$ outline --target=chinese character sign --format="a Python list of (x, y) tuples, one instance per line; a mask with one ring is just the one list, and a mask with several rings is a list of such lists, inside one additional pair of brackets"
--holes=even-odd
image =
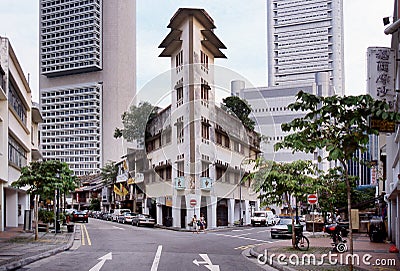
[(368, 64), (367, 68), (368, 72), (368, 92), (374, 99), (381, 100), (385, 100), (389, 105), (391, 110), (394, 110), (395, 88), (395, 57), (394, 50), (390, 48), (380, 47), (369, 47), (368, 49), (367, 58)]

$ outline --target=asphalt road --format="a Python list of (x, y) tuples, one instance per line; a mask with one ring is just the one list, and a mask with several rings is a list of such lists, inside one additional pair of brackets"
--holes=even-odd
[(132, 270), (139, 271), (143, 270), (150, 271), (171, 271), (208, 270), (215, 271), (219, 270), (242, 271), (265, 270), (260, 266), (243, 256), (242, 251), (252, 246), (266, 242), (279, 242), (279, 240), (270, 240), (269, 227), (249, 227), (225, 229), (198, 234), (189, 232), (172, 231), (163, 229), (139, 227), (94, 219), (90, 219), (88, 224), (77, 224), (74, 244), (70, 250), (39, 261), (24, 267), (18, 270), (48, 270), (61, 271), (65, 270), (102, 271), (119, 271)]

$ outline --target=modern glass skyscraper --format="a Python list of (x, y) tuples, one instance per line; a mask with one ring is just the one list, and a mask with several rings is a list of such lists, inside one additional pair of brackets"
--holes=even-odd
[(335, 94), (344, 95), (343, 16), (343, 0), (267, 0), (268, 72), (268, 86), (272, 87), (274, 86), (291, 85), (309, 83), (315, 81), (315, 73), (320, 72), (329, 72), (329, 77), (334, 88)]
[(58, 159), (68, 163), (77, 176), (97, 172), (108, 160), (117, 161), (124, 153), (121, 139), (117, 140), (113, 138), (114, 129), (121, 126), (121, 114), (127, 110), (135, 95), (136, 80), (135, 76), (136, 54), (136, 35), (135, 24), (136, 10), (135, 1), (127, 0), (110, 1), (96, 0), (40, 0), (40, 91), (40, 105), (44, 120), (41, 129), (42, 152), (45, 159)]

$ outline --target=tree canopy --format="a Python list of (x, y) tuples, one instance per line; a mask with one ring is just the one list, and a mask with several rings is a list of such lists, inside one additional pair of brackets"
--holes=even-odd
[(145, 136), (145, 132), (148, 121), (155, 117), (159, 108), (154, 106), (147, 102), (141, 102), (138, 106), (132, 105), (129, 110), (123, 113), (121, 117), (122, 118), (123, 128), (115, 128), (114, 135), (115, 138), (123, 137), (125, 139), (130, 142), (134, 140), (143, 139)]
[[(348, 175), (347, 163), (350, 159), (354, 159), (354, 154), (358, 151), (364, 152), (367, 148), (369, 140), (369, 135), (373, 134), (378, 135), (378, 131), (370, 127), (369, 122), (371, 118), (388, 121), (400, 121), (400, 115), (389, 110), (389, 105), (386, 101), (380, 100), (374, 100), (370, 95), (348, 96), (341, 97), (335, 96), (323, 97), (301, 91), (297, 95), (297, 100), (288, 106), (289, 109), (296, 111), (301, 111), (305, 113), (304, 117), (297, 118), (288, 123), (282, 124), (282, 130), (285, 132), (293, 132), (285, 137), (284, 140), (274, 145), (277, 150), (285, 148), (292, 149), (293, 152), (299, 151), (309, 153), (313, 153), (318, 150), (325, 150), (326, 157), (318, 157), (318, 160), (326, 159), (329, 161), (338, 161), (345, 175), (344, 179), (346, 183), (347, 200), (348, 204), (347, 209), (349, 217), (351, 213), (351, 179)], [(350, 254), (353, 254), (352, 224), (350, 218), (349, 222), (350, 238)]]
[(255, 122), (253, 120), (248, 117), (252, 110), (250, 105), (244, 100), (237, 96), (230, 96), (223, 99), (222, 102), (221, 108), (236, 115), (241, 121), (244, 126), (251, 130), (255, 130), (254, 129)]
[(12, 183), (12, 186), (17, 188), (28, 187), (27, 193), (40, 195), (43, 198), (53, 198), (55, 189), (59, 188), (61, 193), (73, 191), (77, 185), (77, 180), (72, 171), (65, 162), (61, 162), (57, 160), (49, 160), (45, 161), (35, 161), (26, 166), (21, 169), (21, 174), (18, 180)]

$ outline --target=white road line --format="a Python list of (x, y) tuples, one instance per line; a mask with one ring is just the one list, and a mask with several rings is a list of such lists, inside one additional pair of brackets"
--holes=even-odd
[(242, 239), (254, 241), (268, 243), (272, 243), (274, 242), (263, 240), (257, 239), (245, 237), (232, 235), (222, 234), (215, 233), (216, 235), (228, 237)]
[(158, 267), (161, 255), (162, 249), (162, 245), (159, 245), (152, 265), (151, 271), (157, 271), (158, 269)]
[(124, 228), (116, 227), (118, 226), (113, 226), (113, 228), (119, 229), (122, 230), (126, 230)]

